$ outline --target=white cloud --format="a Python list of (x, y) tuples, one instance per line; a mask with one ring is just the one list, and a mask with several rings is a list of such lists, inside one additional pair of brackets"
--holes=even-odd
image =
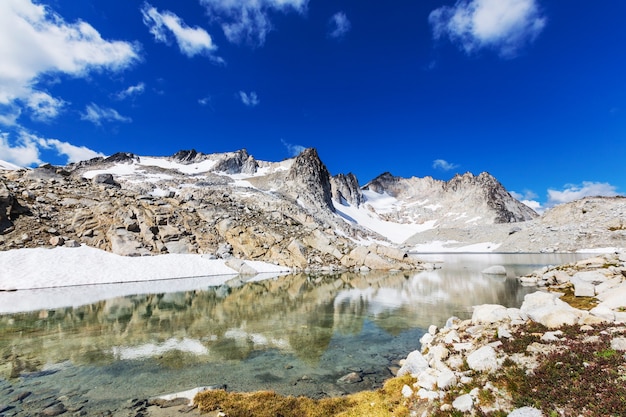
[(17, 140), (13, 143), (10, 142), (10, 135), (6, 132), (0, 132), (0, 159), (22, 167), (30, 166), (34, 164), (39, 164), (42, 162), (39, 158), (39, 148), (37, 143), (31, 135), (20, 134)]
[(66, 102), (60, 99), (55, 98), (44, 92), (40, 91), (33, 91), (26, 100), (26, 105), (31, 112), (33, 120), (48, 121), (56, 118), (62, 109), (66, 104)]
[(104, 155), (100, 153), (83, 146), (76, 146), (69, 143), (55, 139), (50, 139), (42, 138), (23, 129), (17, 132), (17, 138), (12, 144), (9, 132), (0, 132), (0, 159), (24, 167), (40, 164), (43, 162), (40, 155), (42, 149), (54, 149), (58, 154), (67, 157), (67, 163), (85, 160)]
[(531, 190), (524, 190), (523, 194), (514, 191), (510, 191), (511, 196), (522, 203), (529, 207), (538, 213), (542, 214), (545, 209), (540, 202), (535, 199), (539, 196)]
[(281, 143), (285, 146), (290, 156), (296, 156), (303, 152), (306, 148), (304, 146), (287, 143), (284, 139), (281, 139)]
[(263, 45), (267, 35), (273, 28), (269, 15), (270, 11), (287, 12), (291, 10), (301, 13), (305, 12), (309, 0), (199, 0), (205, 7), (211, 18), (219, 22), (226, 37), (231, 43), (240, 43), (245, 42), (255, 45)]
[(539, 214), (542, 214), (545, 210), (545, 209), (539, 201), (533, 200), (527, 200), (523, 199), (525, 200), (520, 200), (520, 202), (532, 209)]
[[(38, 85), (42, 80), (42, 76), (59, 73), (80, 77), (86, 75), (90, 71), (103, 69), (120, 70), (129, 66), (139, 59), (137, 46), (124, 41), (107, 41), (89, 24), (80, 20), (74, 23), (68, 23), (59, 15), (46, 6), (34, 3), (30, 0), (1, 0), (0, 5), (0, 72), (0, 105), (14, 105), (19, 99), (33, 110), (35, 117), (52, 117), (57, 114), (63, 102), (40, 91)], [(42, 100), (43, 96), (38, 94), (49, 96)]]
[(581, 185), (568, 184), (562, 191), (551, 189), (548, 190), (548, 199), (547, 206), (551, 207), (555, 205), (569, 202), (590, 196), (614, 196), (618, 195), (616, 187), (608, 183), (584, 181)]
[(95, 151), (83, 146), (77, 146), (55, 139), (48, 139), (38, 138), (38, 143), (42, 148), (49, 149), (55, 149), (58, 154), (66, 156), (68, 163), (84, 161), (93, 158), (106, 156), (103, 154)]
[(142, 81), (136, 85), (130, 86), (124, 90), (121, 91), (116, 94), (115, 93), (115, 98), (119, 100), (124, 100), (124, 99), (137, 96), (141, 94), (145, 91), (145, 85)]
[(249, 94), (242, 91), (239, 91), (239, 97), (244, 105), (248, 106), (249, 107), (254, 107), (260, 104), (260, 100), (257, 95), (257, 93), (253, 91), (249, 93)]
[(448, 36), (452, 42), (458, 43), (468, 54), (482, 48), (493, 48), (503, 57), (514, 57), (521, 47), (535, 40), (546, 25), (546, 19), (542, 14), (537, 4), (537, 0), (458, 0), (454, 6), (443, 6), (431, 12), (429, 18), (435, 40)]
[(109, 108), (104, 108), (99, 106), (94, 103), (90, 103), (92, 104), (87, 105), (83, 114), (81, 114), (81, 120), (89, 121), (99, 126), (101, 125), (103, 121), (118, 122), (123, 122), (127, 123), (132, 121), (131, 118), (120, 115), (115, 109)]
[(446, 161), (446, 160), (441, 159), (437, 159), (433, 161), (432, 166), (435, 169), (439, 169), (445, 171), (449, 171), (457, 168), (460, 166), (457, 164), (451, 163)]
[(211, 57), (216, 61), (223, 62), (222, 59), (213, 55), (217, 48), (207, 31), (199, 27), (189, 27), (176, 15), (169, 11), (160, 12), (148, 3), (144, 3), (141, 9), (144, 24), (149, 28), (150, 32), (154, 37), (157, 42), (169, 43), (168, 34), (172, 33), (180, 50), (183, 54), (190, 58), (196, 55), (205, 55)]
[(351, 23), (344, 12), (336, 12), (331, 18), (329, 22), (331, 27), (329, 35), (332, 38), (338, 39), (343, 37), (350, 31), (351, 27)]

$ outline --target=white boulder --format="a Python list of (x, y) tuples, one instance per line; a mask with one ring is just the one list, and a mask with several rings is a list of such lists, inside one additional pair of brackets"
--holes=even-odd
[(458, 397), (454, 400), (452, 404), (453, 408), (461, 412), (470, 412), (473, 408), (473, 399), (470, 394), (465, 394)]
[(406, 374), (414, 375), (418, 374), (429, 367), (427, 360), (426, 360), (419, 350), (415, 350), (408, 355), (403, 364), (399, 370), (396, 376), (402, 376)]
[(472, 323), (477, 324), (490, 324), (502, 321), (508, 318), (507, 308), (501, 305), (491, 304), (484, 304), (482, 305), (474, 306), (473, 308)]
[(497, 355), (493, 347), (487, 345), (480, 348), (468, 355), (466, 359), (469, 367), (475, 371), (487, 372), (491, 372), (495, 371), (499, 368), (499, 364), (497, 359)]
[(533, 407), (521, 407), (523, 408), (516, 409), (512, 411), (512, 412), (508, 414), (508, 417), (544, 417), (544, 415), (540, 410)]

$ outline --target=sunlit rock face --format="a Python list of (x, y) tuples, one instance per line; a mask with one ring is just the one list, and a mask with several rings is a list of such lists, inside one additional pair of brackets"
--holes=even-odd
[(307, 149), (296, 157), (278, 162), (258, 161), (244, 149), (233, 152), (206, 154), (193, 150), (184, 150), (168, 157), (143, 157), (123, 152), (61, 167), (46, 165), (30, 170), (0, 168), (0, 250), (82, 244), (129, 256), (137, 256), (173, 253), (196, 253), (221, 255), (220, 248), (231, 247), (230, 255), (244, 259), (263, 260), (298, 269), (387, 269), (414, 270), (420, 266), (412, 260), (391, 258), (377, 250), (370, 250), (370, 260), (354, 258), (362, 246), (369, 246), (372, 241), (409, 252), (422, 250), (420, 244), (432, 248), (434, 242), (443, 242), (443, 250), (483, 243), (482, 250), (531, 251), (556, 251), (615, 246), (624, 240), (623, 199), (586, 199), (553, 208), (540, 218), (529, 208), (513, 198), (495, 178), (487, 173), (458, 175), (446, 182), (430, 178), (400, 178), (385, 172), (361, 188), (354, 174), (339, 174), (332, 177), (315, 149)]
[(396, 218), (406, 222), (419, 220), (425, 222), (435, 220), (438, 227), (448, 228), (453, 227), (465, 227), (473, 225), (490, 225), (496, 223), (524, 222), (538, 217), (537, 213), (525, 205), (514, 199), (494, 177), (485, 172), (477, 176), (470, 173), (457, 175), (447, 182), (434, 179), (430, 177), (419, 178), (415, 177), (407, 178), (396, 177), (387, 172), (379, 176), (364, 186), (362, 190), (381, 195), (386, 194), (397, 200), (395, 206), (388, 210), (387, 216), (391, 219)]
[[(178, 152), (170, 157), (141, 157), (127, 153), (118, 153), (106, 158), (98, 158), (62, 167), (45, 166), (31, 170), (2, 171), (1, 196), (3, 233), (0, 237), (3, 249), (60, 245), (72, 241), (128, 256), (138, 256), (171, 253), (207, 253), (220, 254), (219, 247), (232, 247), (230, 255), (241, 258), (274, 262), (288, 267), (317, 269), (332, 266), (342, 269), (341, 259), (362, 241), (372, 237), (385, 241), (383, 237), (346, 221), (335, 213), (332, 199), (330, 174), (314, 149), (307, 149), (295, 158), (275, 163), (255, 160), (246, 150), (216, 154), (205, 154), (192, 150)], [(389, 258), (387, 269), (416, 269), (417, 263)], [(23, 212), (15, 209), (24, 206)]]

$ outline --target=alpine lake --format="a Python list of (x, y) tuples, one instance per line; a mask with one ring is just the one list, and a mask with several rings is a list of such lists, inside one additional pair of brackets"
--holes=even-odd
[[(160, 281), (152, 285), (118, 284), (23, 291), (18, 291), (3, 300), (18, 300), (34, 296), (48, 300), (57, 307), (0, 314), (0, 416), (31, 416), (62, 399), (66, 415), (118, 415), (135, 400), (206, 386), (226, 387), (230, 391), (273, 390), (282, 394), (319, 398), (378, 388), (389, 378), (398, 361), (420, 347), (419, 340), (431, 324), (442, 326), (449, 317), (470, 318), (474, 304), (497, 304), (519, 308), (525, 295), (538, 289), (521, 286), (516, 278), (544, 266), (571, 262), (590, 256), (581, 254), (418, 254), (425, 262), (437, 262), (437, 269), (421, 272), (306, 274), (287, 275), (264, 280), (235, 278), (218, 287), (207, 287), (201, 278)], [(506, 266), (507, 276), (486, 275), (480, 272), (493, 264)], [(342, 380), (348, 373), (359, 377)], [(76, 299), (87, 300), (85, 304), (76, 303)]]

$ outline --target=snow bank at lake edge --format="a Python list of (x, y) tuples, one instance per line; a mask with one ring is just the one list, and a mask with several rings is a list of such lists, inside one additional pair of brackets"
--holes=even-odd
[[(226, 277), (236, 276), (238, 272), (227, 266), (223, 259), (208, 259), (198, 254), (172, 254), (138, 257), (125, 257), (87, 246), (75, 248), (60, 247), (49, 249), (45, 248), (21, 249), (0, 252), (0, 291), (31, 289), (99, 284), (135, 282), (181, 278), (224, 275)], [(290, 272), (289, 268), (262, 262), (253, 262), (253, 268), (260, 273), (278, 274)]]

